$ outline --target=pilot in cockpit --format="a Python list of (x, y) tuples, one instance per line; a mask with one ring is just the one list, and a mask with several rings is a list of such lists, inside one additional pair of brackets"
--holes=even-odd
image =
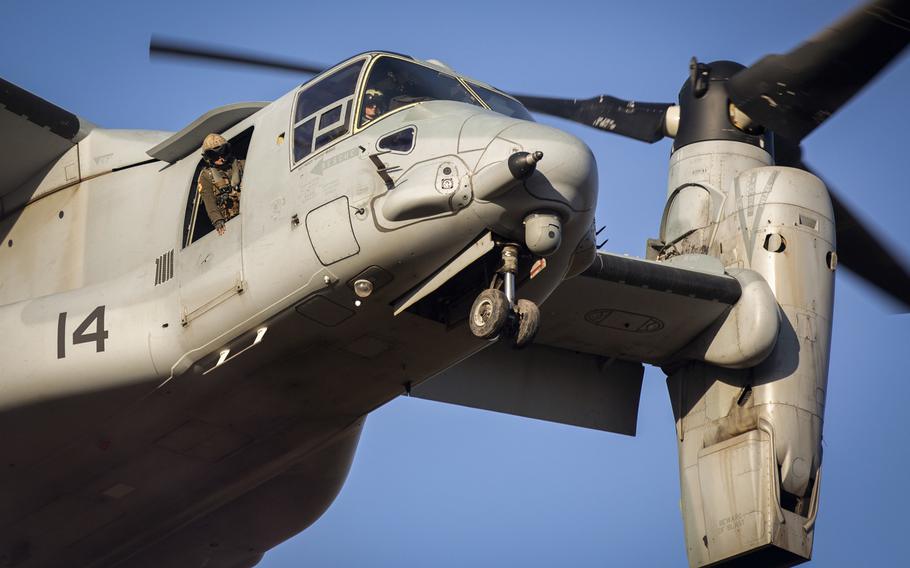
[(382, 91), (375, 89), (368, 89), (364, 95), (361, 119), (361, 124), (365, 124), (381, 116), (385, 111), (386, 102)]

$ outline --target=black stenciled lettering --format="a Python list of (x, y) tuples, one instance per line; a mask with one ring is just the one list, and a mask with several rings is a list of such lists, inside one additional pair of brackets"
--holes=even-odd
[[(109, 335), (108, 331), (104, 329), (104, 322), (105, 306), (102, 305), (95, 308), (89, 315), (76, 329), (73, 333), (72, 339), (74, 345), (92, 342), (96, 342), (96, 352), (103, 352), (105, 349), (105, 341)], [(94, 332), (88, 333), (88, 329), (94, 323)]]
[(61, 359), (65, 357), (65, 329), (67, 313), (65, 312), (61, 312), (58, 317), (57, 344), (57, 358)]

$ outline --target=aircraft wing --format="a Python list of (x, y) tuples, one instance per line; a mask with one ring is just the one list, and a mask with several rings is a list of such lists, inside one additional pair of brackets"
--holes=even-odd
[(729, 310), (742, 294), (738, 280), (726, 275), (718, 262), (700, 255), (662, 263), (599, 252), (593, 264), (584, 273), (563, 283), (541, 307), (541, 329), (532, 346), (516, 351), (504, 342), (484, 350), (412, 389), (411, 395), (427, 399), (629, 435), (635, 434), (644, 363), (659, 365), (670, 360)]
[(736, 279), (725, 274), (719, 261), (703, 255), (686, 255), (664, 263), (599, 252), (590, 267), (578, 277), (565, 281), (541, 307), (541, 330), (535, 342), (555, 347), (621, 359), (662, 365), (698, 336), (739, 300), (742, 288)]
[(0, 173), (0, 217), (14, 208), (10, 202), (10, 193), (38, 174), (80, 141), (95, 126), (71, 113), (5, 80), (0, 79)]

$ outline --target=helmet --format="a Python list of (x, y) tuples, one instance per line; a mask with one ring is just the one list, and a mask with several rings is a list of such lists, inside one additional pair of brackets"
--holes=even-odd
[(223, 145), (227, 143), (226, 139), (222, 136), (216, 133), (211, 133), (206, 136), (203, 143), (203, 150), (210, 150)]
[(203, 156), (208, 162), (212, 163), (219, 158), (224, 158), (227, 162), (230, 157), (230, 145), (224, 137), (216, 133), (212, 133), (207, 135), (203, 142)]
[(375, 89), (369, 89), (365, 91), (364, 100), (364, 107), (371, 105), (376, 105), (380, 107), (384, 104), (384, 95), (381, 90)]

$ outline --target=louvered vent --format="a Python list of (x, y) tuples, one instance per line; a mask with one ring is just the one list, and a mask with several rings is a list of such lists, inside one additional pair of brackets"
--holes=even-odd
[(156, 271), (155, 284), (156, 286), (172, 278), (174, 273), (173, 266), (173, 260), (174, 250), (172, 249), (156, 259)]

